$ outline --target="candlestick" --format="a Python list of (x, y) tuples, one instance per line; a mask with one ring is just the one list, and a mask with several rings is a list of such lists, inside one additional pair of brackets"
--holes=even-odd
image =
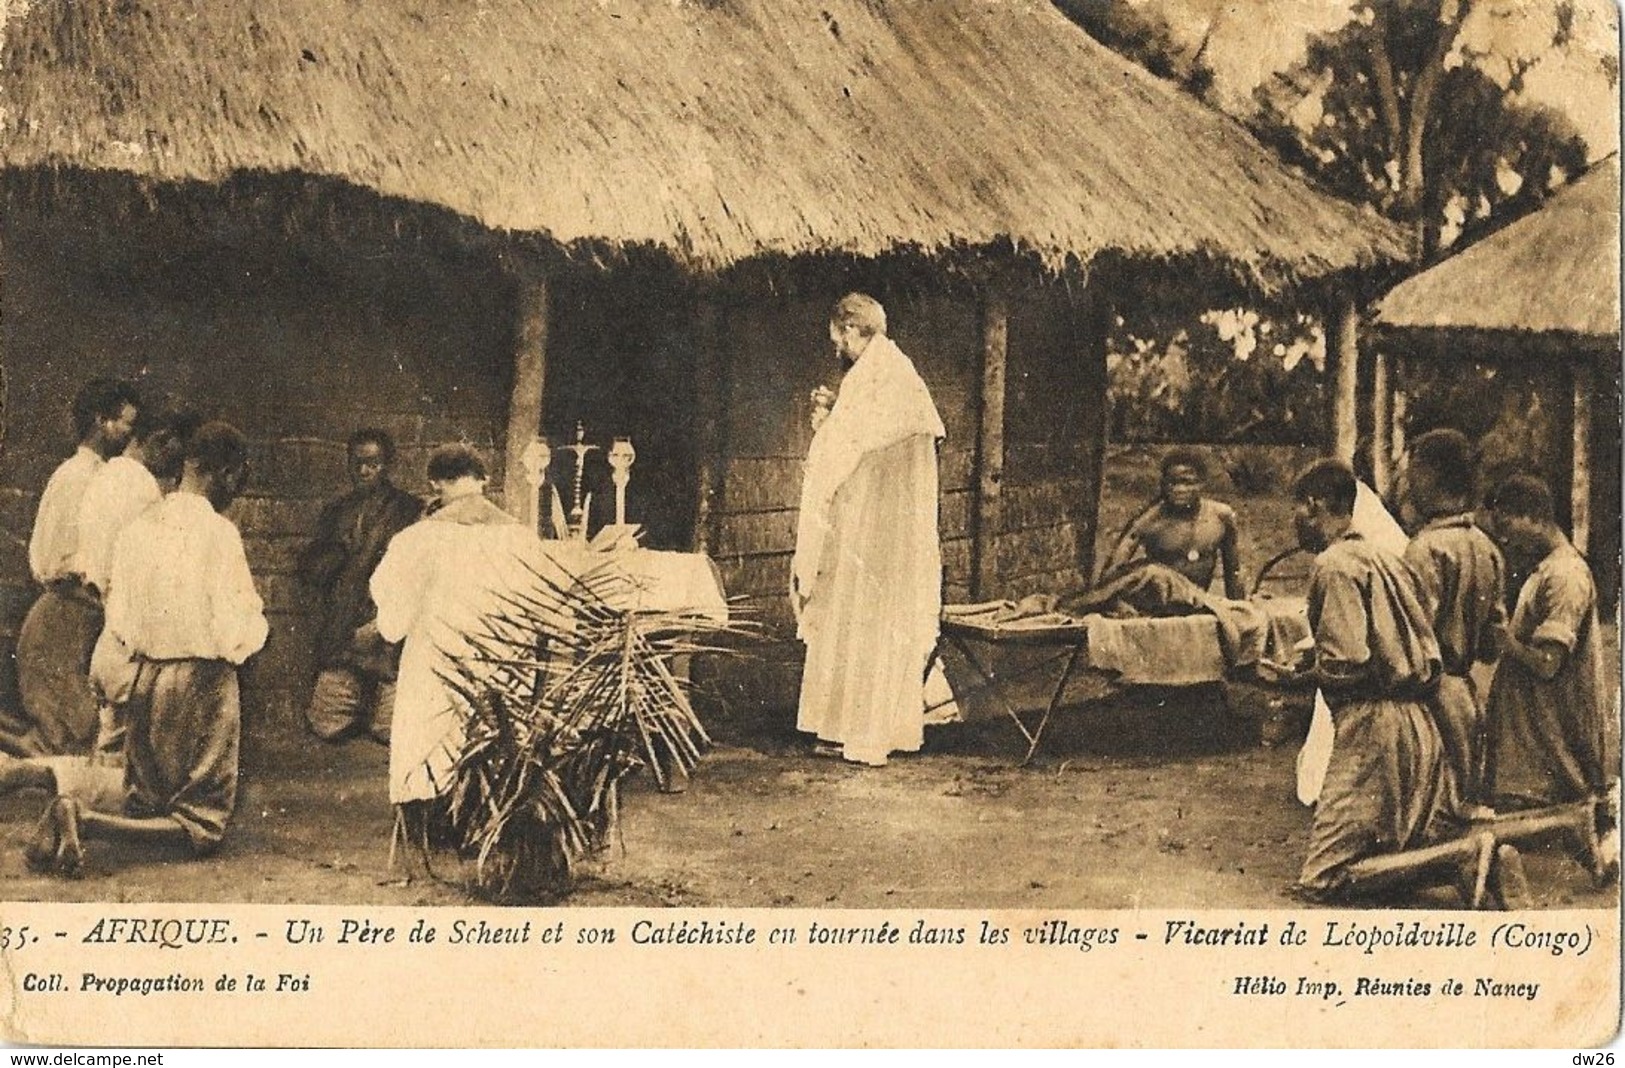
[(630, 477), (630, 469), (636, 457), (636, 452), (629, 437), (617, 437), (606, 455), (613, 473), (612, 480), (615, 487), (615, 524), (623, 527), (626, 523), (626, 492)]
[(527, 493), (521, 518), (535, 530), (540, 526), (540, 491), (546, 480), (547, 471), (551, 461), (551, 450), (544, 438), (538, 437), (525, 447), (520, 459), (521, 467), (525, 474)]

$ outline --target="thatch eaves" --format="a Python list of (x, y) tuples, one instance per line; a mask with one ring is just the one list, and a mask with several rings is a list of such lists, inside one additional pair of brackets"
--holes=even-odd
[(1620, 172), (1617, 154), (1601, 161), (1535, 211), (1400, 284), (1378, 302), (1374, 321), (1383, 329), (1436, 332), (1453, 331), (1465, 336), (1554, 334), (1561, 338), (1592, 340), (1615, 346), (1620, 334)]
[(1056, 266), (1111, 254), (1149, 260), (1215, 259), (1260, 289), (1396, 261), (1405, 256), (1403, 235), (1376, 215), (1321, 194), (1287, 171), (1236, 124), (1101, 46), (1040, 0), (238, 0), (37, 0), (6, 27), (0, 82), (0, 167), (116, 171), (145, 181), (218, 183), (256, 172), (326, 176), (388, 196), (446, 208), (495, 231), (539, 234), (557, 242), (662, 247), (692, 269), (715, 270), (757, 257), (1011, 248)]

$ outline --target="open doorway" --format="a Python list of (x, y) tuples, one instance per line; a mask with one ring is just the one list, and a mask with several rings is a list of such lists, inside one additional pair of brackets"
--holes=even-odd
[(654, 549), (687, 549), (693, 544), (697, 490), (695, 435), (696, 303), (671, 273), (631, 266), (606, 271), (582, 271), (559, 275), (553, 283), (542, 432), (554, 450), (549, 479), (559, 490), (565, 510), (572, 509), (576, 457), (563, 449), (573, 441), (577, 422), (584, 427), (586, 444), (599, 447), (585, 459), (581, 492), (590, 495), (589, 534), (615, 519), (615, 494), (605, 453), (615, 437), (629, 437), (637, 453), (627, 494), (627, 522), (643, 525), (642, 544)]

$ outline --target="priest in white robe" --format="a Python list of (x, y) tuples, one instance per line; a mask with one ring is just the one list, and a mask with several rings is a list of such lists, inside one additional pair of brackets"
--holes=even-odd
[(925, 672), (939, 632), (942, 572), (938, 527), (938, 446), (946, 433), (928, 390), (908, 358), (886, 335), (885, 311), (872, 297), (851, 293), (835, 306), (829, 330), (837, 355), (849, 368), (830, 414), (816, 430), (806, 462), (791, 583), (791, 600), (807, 653), (798, 712), (798, 729), (816, 735), (819, 753), (871, 765), (884, 765), (890, 753), (916, 751), (923, 744)]
[(550, 567), (537, 534), (485, 498), (486, 468), (477, 453), (467, 446), (453, 445), (436, 450), (428, 464), (428, 478), (439, 500), (437, 509), (393, 537), (369, 584), (377, 610), (376, 622), (370, 624), (386, 642), (404, 641), (395, 699), (390, 744), (390, 800), (397, 805), (434, 800), (450, 790), (452, 772), (464, 745), (464, 716), (443, 679), (454, 676), (475, 650), (473, 639), (485, 630), (490, 614), (501, 609), (504, 592), (533, 588), (536, 573)]

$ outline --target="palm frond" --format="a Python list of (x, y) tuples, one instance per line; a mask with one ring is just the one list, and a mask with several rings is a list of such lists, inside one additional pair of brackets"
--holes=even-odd
[(643, 767), (664, 787), (674, 775), (693, 772), (711, 741), (689, 698), (687, 681), (675, 662), (698, 655), (736, 655), (760, 630), (749, 622), (724, 622), (672, 613), (634, 613), (617, 609), (631, 590), (623, 576), (601, 566), (570, 577), (527, 567), (527, 585), (504, 592), (472, 633), (461, 636), (466, 654), (446, 658), (454, 666), (440, 677), (464, 719), (463, 743), (442, 798), (456, 848), (474, 863), (476, 891), (499, 900), (567, 892), (580, 858), (606, 847), (617, 822), (620, 783)]

